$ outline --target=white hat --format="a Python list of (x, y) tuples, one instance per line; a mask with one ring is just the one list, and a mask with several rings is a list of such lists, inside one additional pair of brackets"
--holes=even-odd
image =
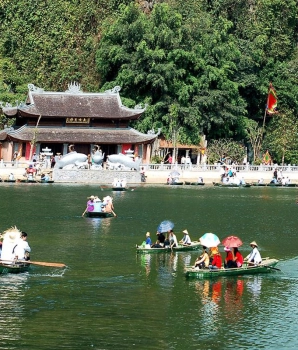
[(149, 237), (150, 236), (150, 232), (147, 232), (146, 235), (146, 237)]
[(182, 232), (188, 235), (189, 234), (187, 229), (186, 229)]

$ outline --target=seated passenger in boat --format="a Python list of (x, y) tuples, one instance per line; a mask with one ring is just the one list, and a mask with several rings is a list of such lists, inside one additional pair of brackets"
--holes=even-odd
[(46, 182), (50, 181), (48, 180), (50, 179), (48, 174), (42, 174), (41, 176), (41, 180)]
[(185, 229), (183, 232), (184, 234), (183, 238), (178, 242), (181, 243), (183, 245), (191, 245), (191, 240), (189, 235), (188, 230)]
[(124, 187), (125, 188), (127, 183), (126, 180), (127, 179), (122, 179), (121, 182), (121, 187)]
[(117, 185), (118, 180), (115, 178), (114, 179), (112, 185), (114, 187), (118, 186)]
[(32, 181), (33, 179), (34, 181), (33, 174), (31, 173), (29, 173), (27, 179), (28, 180)]
[(164, 247), (165, 237), (163, 233), (158, 232), (156, 233), (157, 237), (157, 241), (150, 247), (155, 248), (162, 248)]
[(240, 184), (243, 185), (247, 184), (246, 183), (243, 177), (242, 178), (240, 181)]
[(198, 178), (198, 183), (203, 183), (203, 178), (201, 177)]
[(256, 242), (254, 241), (250, 243), (251, 248), (252, 246), (252, 250), (250, 253), (244, 260), (245, 261), (247, 261), (249, 266), (254, 266), (260, 264), (262, 261), (261, 255), (258, 249), (258, 246)]
[(167, 179), (167, 184), (172, 184), (173, 180), (171, 176), (169, 175)]
[(170, 248), (172, 249), (173, 247), (177, 247), (178, 245), (177, 237), (176, 236), (173, 231), (174, 230), (170, 230), (169, 233)]
[(224, 261), (224, 267), (227, 268), (231, 267), (231, 265), (233, 261), (233, 255), (231, 249), (229, 247), (225, 247), (224, 250), (226, 253), (226, 257)]
[(278, 182), (276, 178), (274, 176), (270, 182), (272, 184), (277, 184)]
[(148, 232), (146, 233), (145, 248), (151, 248), (151, 244), (152, 244), (150, 236), (150, 232)]
[(259, 185), (260, 184), (263, 184), (264, 183), (264, 179), (262, 178), (258, 180)]
[(21, 236), (18, 241), (13, 250), (13, 252), (15, 256), (14, 258), (18, 260), (26, 260), (26, 261), (30, 260), (30, 256), (29, 254), (31, 251), (31, 249), (27, 241), (27, 233), (23, 231), (22, 230)]
[(208, 268), (209, 266), (209, 256), (207, 252), (207, 249), (204, 245), (203, 247), (203, 251), (201, 255), (197, 258), (193, 267), (194, 268), (202, 269), (204, 268)]
[(238, 249), (239, 248), (234, 247), (233, 249), (232, 247), (233, 259), (233, 260), (229, 267), (232, 267), (237, 268), (242, 267), (243, 262), (244, 260), (242, 255)]
[(218, 247), (212, 247), (214, 248), (210, 248), (212, 255), (212, 260), (209, 265), (209, 269), (212, 270), (217, 270), (221, 268), (222, 266), (222, 258), (220, 253), (219, 252)]
[(103, 198), (103, 206), (104, 204), (103, 212), (110, 213), (114, 210), (114, 207), (112, 201), (112, 197), (108, 196), (107, 196)]
[(14, 181), (15, 179), (14, 174), (12, 173), (10, 173), (8, 178), (10, 181)]

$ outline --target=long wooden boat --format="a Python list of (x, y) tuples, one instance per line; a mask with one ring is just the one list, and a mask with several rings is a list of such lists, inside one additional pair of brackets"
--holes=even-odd
[(219, 187), (235, 187), (242, 188), (251, 187), (251, 184), (242, 184), (226, 183), (219, 183), (213, 182), (213, 185)]
[(38, 181), (43, 184), (46, 183), (54, 183), (54, 180), (47, 180), (49, 181), (43, 180)]
[(104, 218), (113, 217), (114, 215), (113, 213), (105, 212), (98, 212), (94, 211), (92, 212), (87, 212), (86, 215), (88, 217), (93, 217)]
[(16, 181), (17, 180), (13, 180), (5, 179), (4, 182), (15, 183)]
[(178, 247), (173, 247), (173, 249), (172, 249), (168, 247), (164, 248), (147, 248), (139, 246), (138, 245), (136, 249), (138, 253), (162, 253), (170, 252), (175, 251), (173, 252), (182, 251), (190, 251), (197, 250), (202, 248), (202, 246), (200, 242), (192, 242), (192, 244), (190, 245), (180, 245), (179, 243)]
[(178, 185), (182, 185), (185, 183), (183, 182), (175, 182), (171, 183), (167, 183), (167, 185), (174, 186)]
[(0, 262), (0, 274), (13, 273), (19, 273), (28, 271), (30, 264), (22, 263), (8, 263)]
[(268, 183), (267, 186), (274, 187), (282, 187), (282, 184), (280, 183)]
[(236, 268), (224, 268), (217, 270), (203, 269), (199, 269), (191, 267), (185, 269), (185, 276), (188, 278), (198, 278), (202, 279), (207, 278), (213, 278), (221, 276), (235, 276), (250, 275), (264, 273), (268, 273), (273, 271), (280, 270), (275, 268), (278, 262), (279, 261), (275, 259), (265, 258), (260, 265), (254, 266), (243, 265), (242, 267)]
[(125, 191), (129, 188), (125, 187), (118, 186), (116, 187), (112, 187), (112, 190), (115, 191)]
[(185, 181), (184, 184), (186, 185), (201, 186), (205, 185), (205, 183), (203, 182), (191, 182)]
[(268, 185), (265, 183), (252, 183), (252, 186), (264, 187)]

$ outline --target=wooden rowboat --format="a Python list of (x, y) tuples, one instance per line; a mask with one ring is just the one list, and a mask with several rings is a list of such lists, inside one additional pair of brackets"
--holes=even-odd
[(115, 191), (126, 191), (127, 189), (127, 187), (122, 187), (118, 186), (120, 187), (112, 187), (112, 190)]
[(265, 183), (252, 183), (252, 186), (264, 187), (268, 185)]
[(242, 184), (226, 183), (227, 184), (223, 183), (217, 183), (213, 182), (213, 185), (219, 187), (233, 187), (242, 188), (251, 187), (251, 184)]
[(5, 179), (4, 182), (15, 183), (16, 181), (17, 180), (13, 180)]
[(175, 182), (171, 183), (167, 183), (166, 185), (174, 186), (178, 185), (182, 185), (185, 183), (181, 182)]
[(213, 278), (221, 276), (235, 276), (250, 275), (263, 273), (267, 273), (278, 270), (281, 271), (275, 267), (279, 261), (275, 259), (265, 258), (260, 265), (255, 266), (251, 266), (245, 265), (239, 268), (227, 268), (229, 269), (224, 268), (217, 270), (203, 269), (199, 269), (191, 267), (185, 269), (185, 276), (188, 278), (198, 278), (202, 279), (207, 278)]
[(30, 265), (26, 263), (8, 263), (0, 262), (0, 274), (13, 273), (20, 273), (28, 271)]
[(104, 218), (113, 217), (114, 215), (113, 213), (109, 212), (98, 212), (94, 211), (92, 212), (86, 212), (86, 216), (89, 217), (93, 217)]
[(203, 182), (189, 182), (185, 181), (184, 184), (187, 185), (202, 186), (206, 184)]
[(173, 252), (182, 251), (190, 251), (197, 250), (202, 248), (202, 246), (200, 242), (192, 242), (192, 244), (190, 245), (180, 245), (179, 243), (178, 247), (173, 247), (173, 249), (169, 248), (170, 247), (162, 248), (147, 248), (139, 246), (136, 249), (138, 253), (163, 253), (170, 252), (175, 251)]

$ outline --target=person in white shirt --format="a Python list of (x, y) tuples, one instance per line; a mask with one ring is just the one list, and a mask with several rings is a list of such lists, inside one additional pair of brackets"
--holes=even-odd
[(191, 245), (191, 240), (188, 232), (186, 229), (183, 231), (184, 235), (182, 239), (182, 240), (179, 241), (179, 243), (182, 243), (184, 245)]
[(177, 237), (176, 236), (173, 231), (174, 230), (170, 230), (169, 233), (170, 248), (172, 249), (173, 247), (177, 247), (178, 245)]
[(250, 243), (251, 248), (252, 246), (252, 250), (251, 253), (243, 260), (246, 260), (250, 266), (261, 264), (262, 260), (260, 253), (258, 249), (258, 246), (256, 242), (254, 241)]
[(29, 255), (29, 254), (31, 251), (31, 249), (27, 241), (27, 233), (23, 231), (22, 231), (20, 239), (17, 242), (13, 250), (13, 254), (15, 255), (15, 259), (20, 260), (30, 260)]

